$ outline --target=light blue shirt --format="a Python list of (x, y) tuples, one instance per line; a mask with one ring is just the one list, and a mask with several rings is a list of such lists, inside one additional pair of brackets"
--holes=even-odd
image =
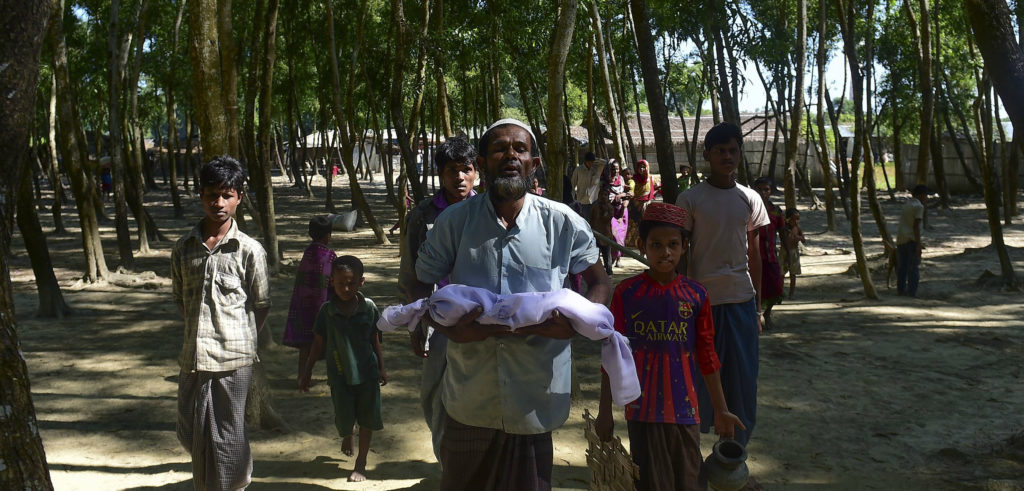
[[(578, 274), (598, 261), (598, 250), (590, 227), (585, 220), (564, 204), (528, 194), (514, 226), (507, 230), (500, 222), (486, 192), (451, 206), (439, 217), (420, 249), (416, 267), (417, 278), (423, 283), (432, 284), (449, 275), (451, 283), (483, 288), (501, 294), (554, 291), (562, 287), (568, 274)], [(548, 432), (560, 426), (568, 418), (570, 383), (570, 342), (537, 336), (491, 338), (480, 342), (448, 343), (448, 363), (441, 395), (449, 415), (462, 424), (497, 429), (516, 434), (535, 434)]]

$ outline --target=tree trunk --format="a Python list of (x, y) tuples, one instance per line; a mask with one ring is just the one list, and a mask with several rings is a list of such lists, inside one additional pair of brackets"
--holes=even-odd
[(1018, 189), (1020, 189), (1021, 143), (1011, 141), (1012, 148), (1007, 162), (1007, 166), (1004, 171), (1004, 210), (1005, 224), (1010, 226), (1013, 217), (1016, 217), (1019, 213), (1018, 198)]
[(902, 136), (902, 130), (905, 123), (901, 122), (897, 125), (894, 121), (893, 128), (894, 162), (895, 172), (895, 176), (894, 178), (897, 188), (901, 188), (903, 181), (904, 157), (902, 147), (903, 143)]
[(256, 163), (258, 150), (257, 149), (255, 122), (255, 110), (260, 74), (260, 59), (261, 47), (260, 43), (262, 32), (256, 31), (264, 29), (264, 10), (267, 0), (256, 0), (255, 9), (252, 25), (251, 35), (249, 39), (246, 81), (246, 86), (244, 95), (245, 103), (241, 131), (242, 153), (241, 160), (247, 164), (251, 177), (255, 177), (255, 173), (260, 172)]
[(47, 116), (47, 141), (49, 157), (47, 171), (54, 195), (54, 200), (51, 208), (56, 234), (62, 235), (68, 233), (63, 223), (62, 210), (63, 202), (66, 198), (60, 176), (60, 172), (57, 159), (56, 126), (57, 114), (57, 91), (56, 76), (51, 73), (51, 86)]
[[(126, 147), (131, 152), (126, 154), (126, 166), (131, 176), (131, 186), (126, 186), (126, 196), (129, 201), (129, 206), (135, 218), (138, 237), (139, 253), (144, 255), (150, 252), (149, 242), (151, 238), (155, 240), (157, 233), (152, 218), (145, 209), (144, 204), (145, 190), (155, 188), (150, 169), (148, 158), (144, 158), (144, 141), (139, 123), (138, 107), (139, 78), (141, 73), (145, 26), (145, 13), (148, 6), (148, 0), (141, 0), (135, 21), (134, 44), (135, 51), (129, 73), (127, 89), (128, 117), (125, 126), (127, 130)], [(149, 225), (154, 225), (152, 230)]]
[(658, 157), (659, 171), (662, 178), (662, 191), (664, 202), (675, 203), (677, 192), (676, 168), (672, 144), (671, 131), (665, 99), (660, 83), (654, 42), (645, 0), (630, 0), (630, 11), (636, 28), (636, 32), (641, 71), (644, 81), (644, 85), (652, 120), (651, 124), (655, 139), (656, 152)]
[[(331, 65), (332, 85), (332, 106), (339, 128), (339, 132), (342, 142), (342, 159), (350, 185), (352, 200), (366, 220), (368, 225), (374, 232), (378, 244), (383, 245), (391, 244), (383, 229), (378, 223), (361, 189), (352, 160), (353, 139), (352, 124), (342, 106), (342, 95), (338, 65), (333, 14), (333, 10), (329, 1), (327, 7), (327, 18), (330, 43), (330, 50), (329, 60)], [(358, 66), (358, 55), (360, 46), (362, 42), (362, 29), (360, 28), (357, 41), (353, 51), (349, 66), (354, 68), (349, 72), (350, 79), (349, 83), (350, 89), (354, 83), (355, 72), (354, 67)], [(366, 0), (361, 0), (360, 5), (360, 21), (358, 26), (362, 26), (366, 10)], [(351, 96), (348, 100), (350, 115), (354, 112), (354, 103)]]
[[(170, 73), (168, 73), (168, 81), (166, 85), (169, 134), (172, 142), (168, 148), (171, 159), (171, 164), (169, 172), (171, 179), (171, 192), (175, 218), (182, 218), (184, 214), (181, 204), (180, 194), (177, 187), (177, 167), (179, 162), (178, 153), (178, 140), (176, 110), (173, 89), (174, 84)], [(171, 60), (177, 60), (180, 28), (187, 2), (183, 0), (178, 8), (174, 26), (171, 51)], [(187, 166), (185, 174), (186, 179), (185, 188), (186, 193), (188, 192), (187, 177)]]
[[(730, 80), (725, 51), (725, 46), (723, 29), (728, 29), (728, 25), (725, 19), (718, 18), (725, 15), (724, 1), (719, 0), (715, 2), (716, 7), (712, 10), (718, 14), (712, 14), (714, 18), (712, 29), (712, 34), (714, 42), (715, 60), (717, 64), (718, 78), (718, 94), (721, 107), (723, 121), (740, 124), (738, 108), (738, 101), (733, 99)], [(638, 36), (641, 29), (638, 29)]]
[(31, 191), (31, 173), (25, 172), (18, 195), (17, 212), (17, 224), (24, 240), (25, 246), (30, 258), (35, 280), (39, 302), (38, 317), (61, 318), (71, 314), (71, 310), (64, 300), (61, 289), (56, 279), (45, 236), (41, 227), (35, 207), (33, 207)]
[[(972, 136), (966, 116), (960, 104), (954, 102), (953, 89), (949, 81), (947, 74), (942, 73), (945, 89), (943, 93), (946, 97), (948, 107), (951, 107), (955, 114), (960, 125), (960, 129), (966, 138), (974, 160), (980, 162), (981, 157), (976, 139)], [(977, 188), (979, 192), (983, 192), (983, 187), (981, 183), (977, 181), (977, 177), (972, 173), (967, 173), (968, 177)], [(950, 133), (955, 133), (952, 129)]]
[(595, 153), (597, 150), (597, 142), (599, 137), (598, 124), (596, 112), (594, 76), (593, 62), (595, 49), (595, 44), (594, 35), (588, 37), (586, 95), (587, 112), (584, 121), (587, 129), (588, 137), (587, 148), (588, 152)]
[[(1004, 225), (1012, 225), (1012, 196), (1016, 194), (1016, 187), (1010, 187), (1011, 179), (1010, 172), (1010, 160), (1015, 158), (1015, 151), (1018, 145), (1012, 145), (1012, 150), (1008, 152), (1007, 149), (1008, 143), (1004, 129), (1000, 118), (999, 97), (994, 95), (993, 100), (994, 109), (993, 112), (996, 123), (995, 126), (999, 135), (1000, 173), (996, 174), (997, 178), (997, 183), (1001, 184), (1000, 194), (1002, 199), (1001, 205), (1003, 210), (1003, 215)], [(1001, 174), (1002, 180), (998, 179)]]
[[(1024, 95), (1018, 89), (1024, 85), (1024, 55), (1016, 39), (1011, 25), (1009, 8), (1003, 0), (965, 0), (964, 4), (981, 53), (986, 66), (999, 67), (989, 71), (993, 84), (1004, 104), (1004, 108), (1009, 115), (1015, 128), (1024, 128)], [(1002, 227), (999, 221), (998, 210), (998, 203), (992, 169), (989, 160), (985, 159), (982, 169), (989, 224), (993, 242), (1000, 260), (1003, 281), (1009, 287), (1016, 288), (1016, 280), (1012, 264), (1003, 241)]]
[(916, 184), (926, 184), (929, 154), (931, 147), (932, 128), (934, 117), (934, 98), (932, 86), (931, 45), (930, 25), (928, 0), (919, 0), (918, 4), (920, 13), (919, 22), (910, 4), (910, 0), (904, 0), (904, 6), (910, 22), (918, 61), (918, 83), (920, 91), (922, 105), (920, 123), (920, 132), (916, 173)]
[(828, 90), (826, 85), (824, 96), (825, 103), (828, 113), (836, 146), (836, 151), (834, 159), (839, 190), (840, 201), (845, 215), (849, 220), (850, 212), (847, 196), (847, 183), (849, 179), (845, 162), (845, 155), (842, 150), (843, 146), (838, 127), (839, 115), (833, 104)]
[(548, 77), (547, 98), (548, 105), (547, 120), (546, 145), (548, 160), (547, 186), (549, 198), (556, 201), (562, 201), (562, 179), (566, 172), (568, 160), (568, 141), (565, 136), (566, 128), (566, 116), (562, 102), (563, 97), (565, 62), (572, 39), (579, 0), (559, 0), (555, 28), (552, 33), (551, 46), (547, 62), (547, 73)]
[[(198, 166), (195, 162), (201, 158), (201, 148), (198, 155), (193, 155), (193, 141), (195, 137), (196, 126), (192, 111), (185, 110), (185, 127), (186, 135), (185, 146), (185, 159), (186, 179), (184, 183), (184, 188), (187, 194), (199, 194), (200, 191), (199, 186)], [(189, 176), (191, 176), (191, 183), (189, 177)]]
[(167, 117), (167, 122), (169, 130), (168, 169), (170, 183), (170, 191), (174, 213), (174, 219), (183, 218), (184, 214), (181, 202), (181, 198), (177, 181), (177, 170), (179, 161), (177, 148), (178, 138), (177, 128), (176, 109), (172, 84), (167, 84), (165, 88), (165, 97)]
[[(232, 0), (216, 0), (216, 16), (218, 43), (220, 55), (221, 90), (214, 95), (219, 94), (222, 98), (222, 106), (225, 112), (228, 149), (226, 153), (238, 159), (241, 155), (238, 119), (238, 83), (237, 79), (238, 51), (234, 40), (232, 22)], [(204, 146), (204, 153), (209, 157), (213, 156), (206, 152)]]
[(872, 102), (874, 98), (872, 84), (874, 71), (871, 60), (875, 59), (873, 42), (875, 34), (874, 30), (875, 6), (872, 2), (868, 7), (868, 15), (866, 23), (865, 49), (868, 62), (864, 69), (865, 73), (863, 77), (866, 87), (865, 96), (862, 100), (866, 110), (862, 130), (856, 137), (860, 139), (863, 151), (865, 175), (863, 180), (868, 192), (868, 199), (870, 210), (876, 223), (883, 244), (894, 244), (890, 237), (884, 215), (877, 197), (877, 188), (874, 167), (874, 153), (871, 143), (870, 136), (874, 121), (874, 111)]
[(807, 15), (806, 0), (797, 0), (798, 10), (797, 38), (796, 39), (797, 47), (795, 55), (797, 62), (793, 92), (793, 103), (791, 107), (791, 114), (789, 124), (789, 133), (786, 143), (786, 172), (784, 189), (786, 209), (796, 209), (796, 164), (803, 106), (804, 76), (806, 61), (807, 39)]
[[(281, 259), (276, 227), (276, 219), (271, 171), (273, 165), (271, 151), (271, 113), (272, 105), (271, 94), (273, 83), (273, 70), (276, 57), (275, 44), (279, 0), (269, 0), (266, 12), (263, 39), (261, 79), (259, 94), (259, 127), (257, 135), (258, 167), (260, 178), (260, 186), (257, 190), (263, 223), (264, 243), (267, 249), (268, 267), (273, 275), (280, 273)], [(264, 331), (270, 327), (265, 326)]]
[(109, 273), (103, 252), (99, 229), (99, 216), (96, 212), (99, 199), (96, 187), (96, 182), (86, 170), (85, 158), (88, 154), (85, 137), (79, 122), (77, 108), (67, 66), (67, 50), (63, 28), (63, 2), (55, 3), (55, 10), (49, 34), (53, 53), (53, 66), (56, 79), (57, 107), (60, 130), (57, 134), (60, 150), (71, 187), (79, 217), (79, 221), (86, 266), (83, 276), (83, 280), (90, 283), (105, 279)]
[(0, 489), (53, 490), (32, 399), (29, 376), (18, 338), (9, 263), (14, 214), (23, 173), (28, 172), (29, 144), (29, 130), (32, 126), (33, 110), (40, 65), (40, 53), (46, 31), (46, 25), (55, 4), (49, 2), (26, 2), (0, 0), (0, 11), (5, 14), (0, 20), (0, 29), (6, 34), (4, 42), (0, 43), (0, 57), (5, 67), (0, 73), (0, 144), (0, 229), (0, 286), (0, 399), (3, 405), (3, 423), (0, 428)]
[[(804, 120), (806, 125), (805, 130), (805, 143), (804, 154), (798, 172), (798, 179), (800, 190), (808, 196), (809, 196), (812, 202), (811, 209), (820, 209), (823, 205), (816, 194), (814, 193), (810, 178), (809, 161), (812, 147), (817, 151), (817, 145), (813, 142), (814, 134), (814, 130), (810, 113), (810, 104), (808, 101), (804, 106), (805, 116)], [(810, 100), (810, 87), (808, 87), (808, 92), (807, 96)]]
[[(972, 188), (976, 191), (983, 194), (984, 189), (969, 165), (955, 129), (954, 128), (949, 113), (951, 106), (949, 94), (946, 90), (942, 90), (943, 99), (942, 118), (947, 132), (951, 137), (961, 168), (965, 176), (971, 184)], [(976, 148), (975, 147), (974, 152), (975, 162), (979, 161)], [(965, 133), (965, 138), (971, 139), (970, 133)]]
[(291, 54), (289, 50), (287, 64), (289, 70), (288, 81), (288, 89), (286, 122), (288, 126), (288, 135), (289, 141), (288, 160), (294, 179), (294, 186), (304, 191), (308, 198), (312, 198), (312, 190), (307, 186), (305, 166), (305, 159), (303, 139), (302, 134), (297, 134), (297, 121), (296, 115), (298, 111), (296, 102), (294, 72)]
[[(941, 93), (942, 89), (939, 80), (938, 73), (944, 70), (941, 57), (942, 49), (938, 4), (936, 0), (936, 7), (931, 17), (934, 25), (934, 33), (933, 52), (931, 66), (932, 70), (931, 74), (933, 85), (938, 85), (933, 91), (932, 101), (933, 111), (932, 122), (930, 126), (932, 137), (931, 149), (933, 170), (936, 185), (940, 199), (941, 206), (945, 209), (949, 209), (950, 203), (950, 195), (944, 167), (944, 153), (942, 148), (941, 129), (934, 121), (935, 117), (934, 112), (942, 97)], [(950, 138), (955, 140), (956, 135), (951, 133)]]
[(609, 71), (603, 33), (602, 23), (598, 9), (597, 2), (590, 2), (590, 16), (599, 68), (601, 75), (602, 92), (605, 97), (605, 117), (613, 140), (613, 153), (610, 157), (621, 162), (625, 161), (621, 139), (621, 128), (618, 111), (615, 100), (616, 98)]
[(321, 140), (321, 144), (319, 148), (323, 149), (324, 170), (323, 175), (326, 183), (325, 210), (329, 213), (335, 213), (336, 209), (333, 198), (333, 166), (331, 162), (331, 150), (335, 142), (337, 131), (333, 138), (329, 140), (326, 132), (328, 127), (330, 126), (329, 115), (326, 114), (327, 102), (322, 100), (321, 102), (322, 112), (322, 125), (320, 133)]
[[(629, 119), (627, 105), (624, 92), (622, 88), (620, 73), (617, 63), (611, 35), (611, 20), (608, 20), (605, 32), (606, 51), (608, 55), (609, 72), (611, 77), (612, 83), (617, 99), (616, 106), (618, 110), (619, 121), (621, 125), (621, 134), (624, 135), (624, 139), (629, 152), (630, 161), (637, 161), (636, 151), (632, 134), (628, 120)], [(626, 161), (620, 161), (620, 166), (624, 165)]]
[[(426, 79), (426, 47), (430, 14), (430, 0), (423, 0), (423, 20), (417, 41), (418, 47), (417, 63), (413, 87), (414, 89), (413, 102), (409, 116), (408, 130), (410, 142), (410, 148), (421, 148), (416, 142), (420, 130), (424, 129), (421, 123), (423, 118), (423, 101)], [(424, 196), (426, 175), (428, 170), (425, 164), (422, 169), (423, 175), (419, 176), (421, 180), (411, 181), (417, 204), (421, 198), (418, 196)], [(350, 114), (347, 119), (354, 124), (354, 118)], [(425, 141), (422, 146), (426, 148)], [(422, 161), (426, 162), (425, 156)], [(351, 96), (351, 91), (347, 93)]]
[(933, 132), (931, 144), (931, 158), (935, 182), (940, 199), (940, 205), (945, 209), (949, 209), (950, 205), (950, 197), (948, 185), (945, 174), (942, 144), (938, 128), (933, 126)]
[[(392, 14), (395, 27), (394, 36), (395, 44), (394, 55), (391, 66), (392, 72), (390, 100), (390, 108), (393, 124), (401, 151), (405, 171), (412, 186), (414, 201), (418, 202), (423, 199), (423, 194), (418, 184), (418, 171), (416, 167), (416, 156), (411, 147), (411, 137), (404, 120), (404, 116), (402, 111), (404, 98), (403, 94), (404, 74), (406, 65), (408, 28), (404, 13), (402, 0), (391, 0)], [(405, 207), (404, 200), (400, 200), (399, 207)], [(399, 215), (404, 218), (404, 211)], [(337, 56), (336, 51), (333, 56)]]
[(213, 157), (231, 153), (228, 138), (228, 120), (223, 93), (225, 85), (222, 81), (221, 65), (222, 61), (218, 30), (218, 0), (189, 0), (190, 52), (193, 80), (193, 106), (196, 110), (195, 119), (200, 131), (201, 146), (204, 154)]
[[(128, 228), (128, 207), (125, 187), (127, 183), (126, 167), (124, 149), (123, 125), (121, 111), (121, 82), (123, 70), (122, 54), (126, 49), (119, 40), (119, 20), (120, 0), (111, 0), (107, 42), (108, 58), (107, 82), (108, 88), (108, 113), (110, 140), (111, 171), (112, 175), (115, 213), (115, 226), (121, 267), (130, 270), (134, 268), (134, 258), (130, 234)], [(123, 37), (129, 40), (129, 35)]]
[(851, 163), (850, 181), (847, 183), (850, 208), (850, 219), (851, 237), (854, 247), (856, 258), (856, 268), (861, 279), (865, 295), (868, 299), (879, 299), (876, 291), (867, 264), (861, 228), (861, 209), (859, 180), (857, 175), (860, 167), (859, 152), (864, 151), (863, 142), (868, 140), (865, 136), (865, 121), (863, 105), (864, 90), (862, 77), (856, 51), (857, 42), (855, 36), (852, 11), (847, 12), (843, 5), (843, 0), (836, 0), (837, 8), (842, 36), (844, 43), (844, 49), (851, 73), (854, 99), (855, 119), (855, 128), (854, 157)]

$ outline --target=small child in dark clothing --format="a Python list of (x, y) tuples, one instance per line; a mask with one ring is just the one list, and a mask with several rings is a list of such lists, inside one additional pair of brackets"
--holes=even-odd
[[(593, 231), (601, 234), (609, 238), (613, 236), (611, 224), (612, 219), (615, 212), (614, 207), (611, 202), (609, 186), (603, 186), (599, 192), (598, 199), (592, 206), (589, 220)], [(612, 275), (611, 246), (598, 238), (598, 246), (605, 269), (606, 273), (610, 276)]]
[[(611, 304), (616, 329), (629, 339), (643, 392), (640, 398), (626, 406), (626, 417), (632, 457), (639, 468), (640, 477), (636, 484), (637, 490), (700, 490), (698, 478), (702, 458), (699, 443), (699, 416), (695, 382), (698, 367), (708, 388), (714, 408), (714, 425), (717, 435), (732, 438), (736, 426), (746, 429), (739, 418), (728, 410), (718, 371), (721, 365), (714, 348), (714, 330), (708, 293), (702, 285), (676, 272), (676, 265), (685, 250), (685, 210), (670, 204), (653, 202), (646, 207), (640, 226), (638, 246), (651, 265), (644, 273), (624, 280), (616, 287)], [(613, 426), (609, 380), (606, 374), (602, 374), (600, 406), (596, 427), (599, 436), (606, 441), (611, 438)]]
[(383, 363), (380, 333), (375, 326), (381, 315), (374, 302), (358, 292), (364, 283), (362, 262), (354, 256), (340, 256), (333, 262), (331, 279), (334, 295), (321, 308), (314, 327), (315, 339), (311, 347), (307, 367), (299, 383), (300, 391), (308, 391), (312, 369), (326, 347), (327, 353), (328, 380), (335, 412), (335, 426), (343, 439), (342, 452), (351, 457), (353, 425), (359, 424), (359, 448), (353, 471), (348, 480), (352, 482), (366, 481), (366, 462), (373, 431), (382, 429), (380, 386), (387, 384), (387, 376)]
[(788, 273), (790, 277), (789, 286), (789, 299), (794, 297), (796, 277), (802, 273), (799, 246), (806, 243), (804, 235), (800, 226), (800, 214), (798, 210), (794, 209), (787, 209), (785, 214), (786, 220), (786, 224), (782, 234), (782, 246), (780, 259), (782, 264), (782, 274)]
[(332, 229), (332, 222), (329, 216), (316, 216), (309, 221), (309, 234), (313, 241), (305, 249), (297, 270), (282, 344), (299, 349), (297, 380), (302, 376), (307, 365), (309, 351), (314, 339), (313, 328), (317, 313), (328, 297), (328, 293), (331, 289), (330, 280), (332, 265), (337, 255), (329, 247)]

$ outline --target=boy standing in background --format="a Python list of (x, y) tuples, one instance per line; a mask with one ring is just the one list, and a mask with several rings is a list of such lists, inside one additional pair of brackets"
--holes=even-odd
[[(719, 359), (723, 361), (721, 380), (728, 406), (742, 421), (747, 430), (736, 432), (736, 440), (745, 446), (756, 424), (757, 382), (759, 366), (760, 303), (762, 267), (758, 243), (758, 230), (769, 222), (765, 207), (759, 195), (751, 189), (736, 182), (735, 172), (742, 159), (742, 133), (737, 125), (728, 122), (718, 124), (709, 130), (704, 139), (704, 156), (708, 163), (707, 179), (681, 194), (676, 204), (687, 211), (685, 224), (690, 240), (687, 257), (687, 276), (702, 284), (708, 291), (715, 329), (715, 348)], [(697, 380), (698, 395), (700, 399), (702, 431), (708, 431), (712, 419), (710, 395), (702, 382)]]
[(192, 457), (192, 470), (195, 489), (233, 490), (245, 488), (251, 481), (252, 461), (245, 423), (246, 399), (257, 356), (257, 336), (269, 312), (270, 300), (265, 251), (260, 244), (239, 230), (233, 216), (242, 196), (245, 176), (240, 163), (231, 157), (221, 155), (204, 165), (200, 172), (200, 196), (205, 216), (191, 231), (177, 242), (172, 250), (171, 267), (173, 299), (185, 321), (184, 341), (179, 361), (177, 437)]

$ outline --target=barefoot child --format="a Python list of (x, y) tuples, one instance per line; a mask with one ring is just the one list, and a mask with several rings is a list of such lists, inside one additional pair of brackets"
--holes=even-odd
[(798, 210), (794, 209), (787, 209), (786, 214), (786, 225), (783, 231), (782, 238), (782, 243), (783, 247), (781, 254), (782, 271), (783, 275), (788, 272), (790, 277), (788, 298), (793, 298), (795, 288), (796, 276), (802, 273), (800, 259), (799, 244), (806, 243), (804, 235), (800, 226), (800, 214)]
[[(638, 247), (650, 263), (649, 269), (620, 283), (615, 290), (611, 305), (616, 329), (629, 339), (643, 392), (640, 398), (625, 406), (631, 456), (639, 468), (640, 476), (636, 489), (698, 489), (698, 476), (702, 459), (699, 443), (699, 417), (694, 379), (698, 366), (711, 395), (716, 433), (723, 437), (733, 438), (735, 427), (745, 428), (738, 418), (728, 410), (718, 371), (721, 365), (714, 349), (714, 327), (707, 292), (700, 284), (676, 272), (676, 266), (685, 249), (685, 209), (653, 201), (645, 210), (639, 229)], [(610, 439), (612, 432), (611, 397), (608, 377), (603, 373), (597, 430), (602, 439)]]
[(362, 262), (354, 256), (341, 256), (334, 261), (331, 278), (334, 296), (321, 307), (314, 326), (315, 339), (311, 347), (307, 367), (299, 383), (300, 391), (308, 391), (312, 370), (318, 358), (326, 349), (328, 378), (335, 412), (335, 426), (343, 439), (342, 452), (351, 457), (353, 425), (359, 424), (359, 448), (353, 471), (348, 480), (354, 482), (366, 480), (366, 462), (373, 431), (382, 429), (380, 386), (387, 383), (387, 375), (384, 369), (380, 339), (376, 324), (380, 317), (380, 312), (374, 303), (358, 291), (364, 283)]
[[(614, 208), (611, 202), (610, 193), (610, 186), (603, 186), (598, 194), (598, 198), (591, 208), (589, 217), (588, 217), (593, 231), (610, 238), (613, 236), (612, 229), (612, 220), (614, 217)], [(610, 245), (598, 240), (598, 247), (606, 273), (609, 277), (613, 274), (612, 265), (612, 249)]]
[(758, 232), (758, 244), (761, 262), (761, 302), (763, 309), (764, 328), (773, 330), (775, 326), (771, 317), (773, 307), (782, 301), (784, 290), (784, 278), (776, 245), (776, 239), (785, 225), (784, 213), (780, 207), (771, 202), (770, 196), (774, 190), (774, 183), (769, 177), (761, 177), (754, 181), (753, 189), (760, 195), (769, 219), (769, 223), (761, 227)]
[(316, 216), (309, 221), (309, 234), (312, 240), (305, 250), (297, 270), (283, 341), (284, 345), (298, 348), (299, 352), (297, 376), (296, 381), (300, 379), (306, 368), (310, 348), (314, 339), (313, 328), (317, 312), (327, 299), (330, 288), (329, 281), (333, 262), (336, 256), (328, 245), (331, 239), (332, 223), (328, 216)]

